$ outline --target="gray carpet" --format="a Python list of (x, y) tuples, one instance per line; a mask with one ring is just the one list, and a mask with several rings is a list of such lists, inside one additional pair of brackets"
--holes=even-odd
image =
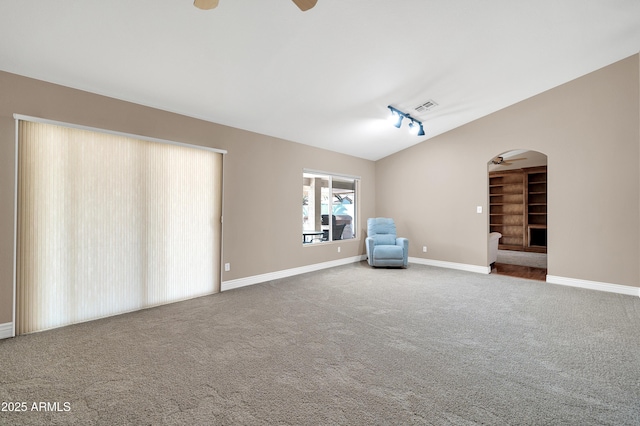
[(470, 273), (412, 264), (407, 270), (371, 269), (364, 262), (238, 289), (212, 296), (26, 336), (0, 341), (0, 401), (26, 402), (31, 409), (33, 402), (68, 403), (69, 411), (0, 413), (0, 424), (119, 425), (124, 424), (243, 425), (387, 425), (422, 424), (431, 425), (596, 424), (623, 425), (640, 424), (640, 298), (559, 286), (503, 276)]
[(497, 259), (497, 263), (524, 266), (547, 269), (547, 253), (524, 252), (522, 251), (502, 250), (498, 250)]

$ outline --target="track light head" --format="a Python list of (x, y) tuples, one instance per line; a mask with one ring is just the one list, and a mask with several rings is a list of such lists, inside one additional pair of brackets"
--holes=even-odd
[(390, 106), (387, 108), (389, 108), (391, 113), (389, 117), (389, 119), (393, 124), (395, 127), (400, 128), (404, 117), (402, 113)]
[(412, 119), (409, 125), (409, 132), (412, 134), (417, 135), (419, 130), (418, 131), (419, 127), (418, 124), (413, 120)]
[(421, 122), (419, 125), (419, 129), (417, 133), (417, 136), (425, 136), (424, 127), (423, 129), (423, 125)]

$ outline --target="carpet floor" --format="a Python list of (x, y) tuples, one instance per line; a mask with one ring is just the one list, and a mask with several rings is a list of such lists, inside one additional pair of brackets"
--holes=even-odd
[[(486, 275), (411, 264), (408, 269), (373, 269), (363, 262), (264, 283), (152, 309), (0, 341), (0, 399), (3, 403), (0, 419), (2, 425), (274, 425), (456, 425), (573, 424), (640, 425), (640, 298), (567, 287), (497, 275)], [(6, 410), (24, 405), (25, 411)]]

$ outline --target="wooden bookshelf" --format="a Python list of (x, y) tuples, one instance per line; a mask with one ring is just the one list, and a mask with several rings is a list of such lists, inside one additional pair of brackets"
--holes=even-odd
[(547, 166), (543, 167), (524, 169), (527, 183), (526, 203), (527, 209), (527, 237), (525, 250), (529, 251), (546, 252), (547, 242)]
[(524, 246), (525, 240), (524, 225), (525, 221), (524, 198), (524, 177), (522, 173), (516, 173), (509, 171), (504, 172), (497, 172), (491, 173), (489, 178), (490, 212), (490, 232), (498, 232), (502, 234), (499, 244), (499, 248), (517, 250)]

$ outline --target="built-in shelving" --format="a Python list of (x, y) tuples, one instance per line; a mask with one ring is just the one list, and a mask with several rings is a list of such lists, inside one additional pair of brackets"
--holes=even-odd
[(547, 171), (546, 166), (537, 168), (524, 169), (527, 182), (527, 244), (525, 249), (529, 251), (535, 251), (546, 252), (547, 242)]
[(499, 244), (500, 249), (546, 252), (547, 200), (547, 174), (546, 167), (541, 167), (504, 171), (489, 173), (490, 219), (490, 232), (498, 232), (502, 234)]

